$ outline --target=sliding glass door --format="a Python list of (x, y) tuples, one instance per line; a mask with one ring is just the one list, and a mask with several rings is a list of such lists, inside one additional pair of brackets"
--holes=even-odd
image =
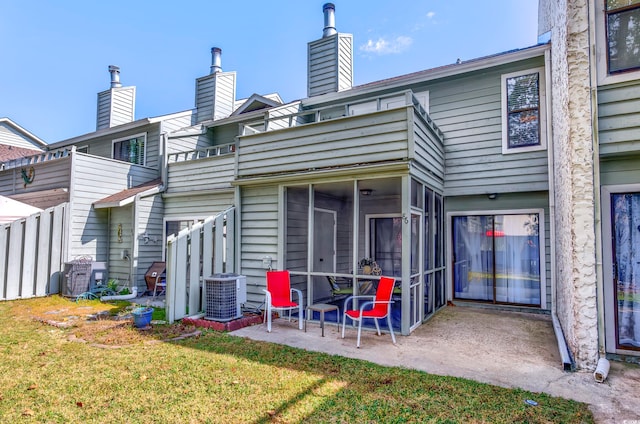
[(454, 299), (473, 300), (534, 306), (541, 305), (541, 275), (540, 260), (541, 256), (539, 222), (539, 214), (507, 214), (495, 215), (454, 216), (452, 220), (453, 269)]
[(613, 269), (613, 285), (615, 316), (615, 339), (617, 349), (640, 349), (640, 243), (640, 193), (611, 194), (612, 245)]

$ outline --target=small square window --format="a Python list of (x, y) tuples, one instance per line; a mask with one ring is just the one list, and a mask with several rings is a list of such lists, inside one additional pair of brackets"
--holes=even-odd
[(607, 48), (607, 65), (609, 73), (617, 73), (636, 69), (640, 69), (640, 0), (605, 0), (606, 26)]
[(546, 148), (545, 136), (544, 91), (544, 74), (542, 68), (517, 73), (502, 75), (502, 88), (503, 104), (502, 108), (503, 130), (503, 153), (511, 153), (534, 150), (541, 150)]
[(116, 140), (113, 143), (113, 159), (114, 159), (139, 165), (145, 165), (146, 134), (142, 134)]

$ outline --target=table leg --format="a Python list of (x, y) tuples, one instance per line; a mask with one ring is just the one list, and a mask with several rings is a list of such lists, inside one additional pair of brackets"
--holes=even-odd
[(321, 332), (323, 338), (324, 336), (324, 314), (325, 314), (324, 310), (322, 310), (320, 316)]
[(304, 322), (304, 331), (307, 332), (307, 322), (309, 318), (309, 309), (307, 308), (306, 312), (306, 316)]

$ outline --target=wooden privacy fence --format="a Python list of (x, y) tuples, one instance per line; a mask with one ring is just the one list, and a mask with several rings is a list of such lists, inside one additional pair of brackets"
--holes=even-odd
[(199, 314), (202, 309), (202, 289), (203, 279), (217, 273), (224, 273), (233, 272), (235, 267), (235, 208), (231, 207), (215, 216), (210, 217), (190, 228), (182, 230), (175, 236), (170, 236), (167, 241), (166, 267), (166, 318), (171, 323), (178, 319)]
[(65, 230), (65, 215), (68, 209), (68, 203), (64, 203), (8, 224), (0, 225), (0, 300), (12, 300), (20, 298), (42, 297), (59, 291), (62, 274), (62, 253)]

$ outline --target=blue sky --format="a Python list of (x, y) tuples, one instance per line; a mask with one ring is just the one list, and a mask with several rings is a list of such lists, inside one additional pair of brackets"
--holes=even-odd
[[(0, 0), (0, 49), (2, 56), (0, 71), (0, 117), (8, 117), (47, 142), (51, 143), (95, 131), (97, 93), (109, 88), (108, 65), (120, 66), (123, 86), (137, 86), (136, 119), (193, 109), (195, 79), (209, 73), (211, 47), (221, 47), (223, 71), (237, 71), (237, 98), (277, 92), (286, 102), (306, 97), (306, 65), (307, 43), (322, 37), (324, 1), (308, 0), (248, 1), (209, 1), (83, 0)], [(533, 45), (537, 42), (537, 0), (445, 0), (369, 1), (339, 0), (335, 3), (337, 31), (354, 35), (354, 76), (356, 85), (426, 69)]]

